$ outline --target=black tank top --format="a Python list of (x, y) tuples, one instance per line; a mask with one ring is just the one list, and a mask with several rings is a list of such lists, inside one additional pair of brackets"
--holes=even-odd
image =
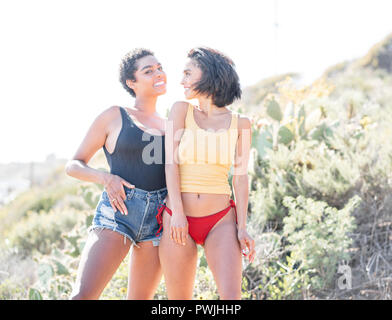
[(116, 142), (115, 148), (112, 154), (110, 154), (104, 144), (103, 148), (110, 168), (110, 173), (117, 175), (139, 188), (148, 191), (158, 190), (166, 187), (165, 170), (164, 136), (152, 135), (142, 130), (136, 125), (123, 107), (119, 107), (122, 120), (122, 127)]

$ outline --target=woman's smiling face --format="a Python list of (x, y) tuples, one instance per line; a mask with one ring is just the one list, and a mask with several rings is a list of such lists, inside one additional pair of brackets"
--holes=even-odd
[(202, 71), (195, 63), (192, 59), (188, 58), (186, 62), (185, 67), (183, 73), (183, 77), (181, 83), (185, 89), (184, 92), (186, 99), (193, 99), (197, 97), (198, 93), (192, 90), (195, 86), (200, 80), (202, 76)]
[(167, 80), (166, 75), (161, 65), (157, 59), (153, 55), (149, 55), (141, 58), (137, 61), (138, 68), (134, 75), (136, 80), (137, 81), (127, 80), (127, 85), (135, 91), (136, 96), (141, 95), (161, 95), (166, 93), (166, 84)]

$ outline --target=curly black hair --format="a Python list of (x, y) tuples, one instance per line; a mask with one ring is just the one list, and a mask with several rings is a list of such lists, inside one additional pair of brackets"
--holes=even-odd
[(212, 97), (212, 103), (218, 107), (223, 107), (231, 104), (235, 100), (241, 98), (242, 91), (241, 90), (238, 75), (236, 71), (234, 62), (228, 57), (220, 51), (206, 47), (198, 47), (190, 50), (188, 53), (187, 57), (193, 60), (198, 67), (202, 70), (202, 78), (194, 86), (193, 90), (208, 97)]
[(125, 89), (127, 91), (134, 97), (136, 96), (134, 90), (128, 87), (125, 81), (129, 79), (132, 80), (136, 80), (134, 75), (137, 68), (137, 61), (142, 58), (150, 55), (154, 56), (154, 53), (150, 50), (143, 48), (137, 48), (127, 53), (121, 61), (119, 69), (119, 79), (121, 83)]

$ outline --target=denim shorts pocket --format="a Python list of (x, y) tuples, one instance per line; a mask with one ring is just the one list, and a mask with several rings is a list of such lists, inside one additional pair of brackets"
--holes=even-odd
[(102, 193), (101, 197), (102, 199), (103, 200), (107, 202), (110, 202), (109, 199), (108, 195), (105, 189)]
[(130, 189), (126, 190), (126, 200), (128, 200), (128, 201), (132, 199), (135, 193), (135, 189)]

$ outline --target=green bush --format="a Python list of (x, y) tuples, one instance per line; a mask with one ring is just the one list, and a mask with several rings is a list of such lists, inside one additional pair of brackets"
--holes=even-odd
[[(37, 212), (47, 212), (55, 208), (58, 203), (63, 201), (66, 196), (76, 196), (77, 188), (77, 184), (73, 183), (59, 184), (55, 186), (35, 187), (24, 192), (19, 195), (12, 201), (8, 204), (0, 209), (0, 218), (2, 222), (0, 225), (0, 235), (7, 236), (7, 232), (17, 223), (27, 216), (28, 212), (32, 211)], [(68, 203), (67, 207), (72, 207), (72, 203)], [(80, 208), (78, 204), (76, 206)]]
[(43, 254), (49, 254), (53, 245), (57, 245), (61, 247), (63, 243), (62, 233), (69, 231), (73, 228), (80, 219), (84, 219), (84, 213), (75, 209), (63, 210), (54, 209), (46, 213), (29, 212), (26, 218), (15, 224), (12, 229), (8, 234), (8, 239), (12, 247), (16, 247), (18, 250), (20, 255), (25, 256), (34, 254), (37, 251)]
[[(265, 110), (265, 115), (274, 119), (273, 125), (277, 127), (290, 123), (290, 113), (296, 119), (290, 129), (294, 137), (291, 141), (280, 138), (277, 130), (271, 130), (271, 124), (259, 126), (257, 116), (254, 122), (254, 147), (257, 151), (251, 171), (250, 213), (248, 225), (256, 241), (257, 257), (254, 264), (247, 267), (244, 274), (247, 279), (248, 291), (253, 299), (307, 299), (334, 296), (333, 278), (336, 274), (337, 263), (345, 260), (354, 264), (346, 253), (352, 250), (354, 233), (368, 228), (363, 225), (358, 229), (357, 224), (370, 222), (374, 229), (377, 217), (369, 217), (369, 211), (376, 216), (378, 207), (390, 190), (392, 166), (392, 144), (385, 143), (392, 133), (391, 125), (392, 117), (388, 110), (392, 110), (389, 90), (392, 78), (389, 74), (381, 81), (376, 74), (367, 70), (349, 71), (334, 76), (335, 89), (326, 96), (302, 96), (302, 90), (286, 91), (283, 98), (278, 95), (279, 105), (268, 103), (262, 106)], [(302, 104), (305, 110), (304, 127), (306, 135), (298, 135), (301, 122), (297, 112)], [(322, 216), (321, 222), (317, 221), (316, 212)], [(353, 212), (360, 202), (366, 202)], [(299, 224), (298, 228), (292, 228), (295, 223)], [(262, 134), (270, 130), (272, 134)]]
[(0, 282), (0, 300), (20, 300), (25, 299), (25, 288), (20, 282), (16, 281), (15, 280), (15, 279), (10, 278), (4, 280)]
[[(308, 274), (310, 283), (313, 290), (318, 290), (328, 288), (332, 283), (339, 262), (351, 259), (346, 250), (352, 245), (352, 240), (349, 236), (356, 226), (352, 212), (360, 204), (361, 200), (358, 196), (354, 196), (346, 205), (343, 209), (339, 210), (328, 206), (325, 202), (308, 199), (302, 196), (298, 196), (297, 198), (285, 197), (283, 203), (289, 210), (288, 216), (283, 219), (284, 224), (283, 235), (288, 242), (287, 249), (290, 253), (288, 261), (288, 268), (297, 264), (297, 269)], [(304, 282), (301, 287), (308, 283)]]
[(283, 228), (279, 233), (269, 224), (264, 225), (263, 232), (259, 232), (253, 216), (249, 221), (251, 233), (256, 241), (256, 258), (254, 263), (246, 268), (245, 274), (248, 284), (247, 290), (253, 299), (308, 299), (317, 292), (333, 288), (333, 281), (339, 263), (351, 259), (347, 252), (352, 242), (349, 234), (355, 229), (355, 220), (351, 212), (360, 204), (360, 198), (356, 196), (351, 199), (342, 210), (330, 207), (324, 202), (308, 199), (302, 196), (295, 197), (284, 197), (283, 204), (288, 210), (288, 214), (283, 220)]
[(87, 229), (91, 224), (92, 216), (87, 213), (84, 215), (79, 215), (79, 219), (70, 231), (66, 232), (63, 231), (60, 235), (61, 242), (55, 242), (50, 245), (50, 251), (46, 253), (35, 252), (34, 257), (37, 266), (35, 270), (36, 276), (36, 281), (30, 285), (27, 299), (43, 299), (56, 300), (61, 299), (63, 300), (68, 299), (72, 291), (72, 287), (75, 281), (81, 253), (83, 249), (87, 235)]

